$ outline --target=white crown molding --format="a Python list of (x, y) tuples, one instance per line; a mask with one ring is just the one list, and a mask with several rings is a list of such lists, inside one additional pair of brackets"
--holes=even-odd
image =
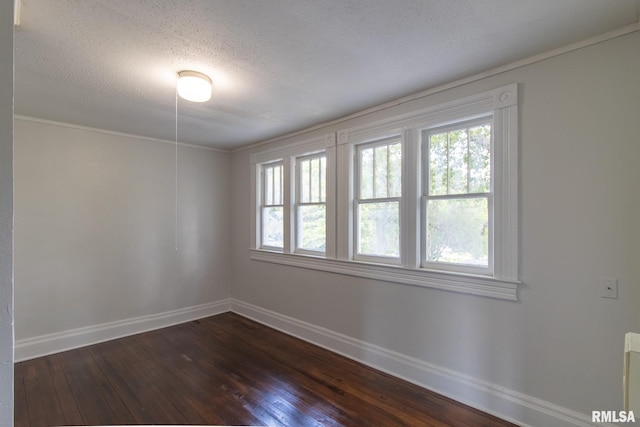
[[(638, 22), (558, 48), (554, 49), (478, 73), (470, 76), (437, 86), (382, 104), (333, 120), (276, 137), (243, 146), (229, 151), (233, 153), (254, 149), (258, 147), (318, 130), (335, 125), (376, 112), (391, 108), (455, 88), (491, 77), (578, 50), (640, 31), (640, 19)], [(340, 135), (337, 141), (340, 145)]]
[[(65, 128), (80, 130), (90, 132), (116, 136), (121, 137), (137, 139), (154, 142), (175, 145), (176, 141), (162, 139), (126, 133), (119, 132), (97, 128), (44, 119), (20, 115), (14, 115), (14, 120), (18, 120), (44, 124)], [(188, 143), (180, 142), (178, 141), (177, 145), (191, 148), (195, 148), (230, 154), (230, 150)]]

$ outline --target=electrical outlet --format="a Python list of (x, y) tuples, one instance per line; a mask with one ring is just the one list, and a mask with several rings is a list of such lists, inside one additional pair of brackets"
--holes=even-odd
[(600, 278), (600, 292), (602, 298), (607, 298), (618, 299), (618, 278)]

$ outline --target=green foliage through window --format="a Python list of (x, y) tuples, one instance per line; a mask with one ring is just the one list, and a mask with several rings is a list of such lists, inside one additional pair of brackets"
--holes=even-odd
[(316, 155), (309, 157), (301, 158), (297, 160), (298, 174), (297, 182), (298, 188), (297, 221), (297, 248), (310, 251), (321, 252), (326, 252), (326, 155)]
[(426, 222), (426, 261), (431, 262), (439, 262), (487, 267), (489, 263), (490, 218), (491, 166), (491, 123), (482, 123), (471, 126), (466, 126), (435, 133), (423, 132), (427, 142), (428, 156), (428, 170)]
[(358, 241), (357, 253), (363, 255), (376, 256), (399, 257), (400, 239), (399, 213), (400, 206), (402, 170), (402, 145), (398, 140), (386, 143), (376, 143), (360, 147), (358, 151), (359, 189), (359, 200), (357, 212), (358, 236)]
[(484, 125), (460, 129), (429, 135), (429, 195), (433, 196), (440, 195), (467, 194), (476, 193), (485, 193), (490, 192), (491, 140), (489, 123)]
[(284, 244), (283, 191), (283, 164), (280, 162), (263, 166), (262, 171), (262, 207), (261, 211), (262, 219), (262, 245), (270, 247), (282, 248)]

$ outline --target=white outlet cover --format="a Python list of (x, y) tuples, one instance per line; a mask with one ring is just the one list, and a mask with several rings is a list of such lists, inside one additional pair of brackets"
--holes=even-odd
[(600, 293), (602, 298), (608, 298), (617, 299), (618, 295), (618, 278), (600, 278)]

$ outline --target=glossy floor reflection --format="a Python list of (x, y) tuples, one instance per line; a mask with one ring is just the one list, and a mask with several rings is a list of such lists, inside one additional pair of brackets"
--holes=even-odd
[(276, 426), (513, 426), (506, 422), (431, 392), (231, 313), (221, 315), (15, 364), (15, 425), (34, 427), (56, 425), (135, 425), (148, 424)]

